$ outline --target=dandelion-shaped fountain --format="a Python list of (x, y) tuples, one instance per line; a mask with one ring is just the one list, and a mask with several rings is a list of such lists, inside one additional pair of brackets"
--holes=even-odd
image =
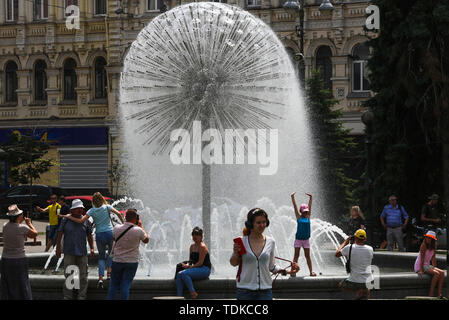
[[(144, 260), (152, 270), (153, 262), (173, 269), (176, 261), (185, 260), (192, 226), (201, 225), (205, 232), (205, 242), (210, 247), (212, 263), (218, 266), (229, 257), (232, 247), (232, 238), (239, 235), (249, 206), (264, 197), (272, 203), (288, 204), (291, 191), (307, 191), (316, 195), (315, 213), (321, 211), (319, 187), (307, 119), (296, 73), (282, 43), (266, 24), (246, 11), (234, 6), (210, 2), (199, 2), (179, 6), (154, 18), (138, 35), (125, 58), (120, 87), (120, 110), (124, 147), (134, 178), (127, 184), (133, 188), (132, 193), (146, 205), (142, 218), (147, 229), (158, 235), (150, 247), (142, 250), (146, 252)], [(280, 240), (285, 234), (272, 233), (280, 245), (279, 251), (289, 255), (294, 239)], [(282, 221), (296, 226), (295, 220), (284, 217)], [(278, 209), (272, 204), (268, 212), (275, 215)], [(230, 274), (226, 269), (220, 274)], [(257, 133), (251, 136), (250, 129)]]

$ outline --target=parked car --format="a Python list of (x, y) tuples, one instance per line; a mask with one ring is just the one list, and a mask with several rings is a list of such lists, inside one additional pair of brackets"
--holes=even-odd
[(30, 193), (30, 185), (21, 185), (13, 187), (0, 195), (0, 216), (5, 217), (9, 205), (16, 204), (26, 213), (29, 211), (30, 201), (32, 204), (32, 210), (30, 216), (34, 219), (41, 219), (48, 218), (48, 213), (41, 213), (37, 211), (36, 206), (39, 206), (43, 208), (47, 207), (49, 203), (49, 199), (52, 194), (60, 195), (65, 193), (62, 188), (38, 184), (32, 185), (31, 196)]

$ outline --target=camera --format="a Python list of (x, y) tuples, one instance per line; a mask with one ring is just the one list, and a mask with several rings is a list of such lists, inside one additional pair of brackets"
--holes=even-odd
[(139, 214), (137, 214), (136, 217), (136, 225), (138, 225), (140, 217), (139, 218)]

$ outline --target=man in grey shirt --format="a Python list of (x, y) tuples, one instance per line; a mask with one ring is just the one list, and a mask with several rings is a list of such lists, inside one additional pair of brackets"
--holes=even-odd
[[(61, 240), (64, 235), (64, 242), (63, 246), (65, 277), (67, 278), (70, 274), (72, 270), (66, 269), (70, 266), (75, 266), (79, 268), (79, 289), (78, 300), (86, 300), (88, 280), (87, 278), (88, 272), (88, 264), (87, 247), (86, 238), (89, 242), (91, 256), (94, 256), (94, 247), (92, 233), (92, 228), (90, 222), (86, 221), (81, 224), (64, 218), (61, 222), (58, 231), (56, 251), (57, 258), (61, 257)], [(73, 199), (70, 211), (71, 215), (77, 218), (81, 218), (84, 208), (82, 201), (78, 199)], [(66, 281), (63, 286), (63, 291), (64, 299), (67, 300), (73, 299), (73, 290), (67, 287)]]

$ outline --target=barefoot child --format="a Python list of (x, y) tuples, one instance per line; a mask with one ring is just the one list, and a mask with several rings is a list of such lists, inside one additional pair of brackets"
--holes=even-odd
[(297, 263), (299, 256), (301, 247), (303, 248), (310, 274), (310, 276), (317, 276), (312, 270), (312, 264), (310, 256), (310, 240), (309, 242), (310, 234), (310, 219), (312, 200), (312, 195), (307, 193), (305, 194), (309, 196), (309, 205), (301, 204), (299, 212), (294, 197), (296, 192), (291, 194), (292, 203), (294, 207), (297, 223), (297, 229), (294, 246), (295, 250), (293, 262)]

